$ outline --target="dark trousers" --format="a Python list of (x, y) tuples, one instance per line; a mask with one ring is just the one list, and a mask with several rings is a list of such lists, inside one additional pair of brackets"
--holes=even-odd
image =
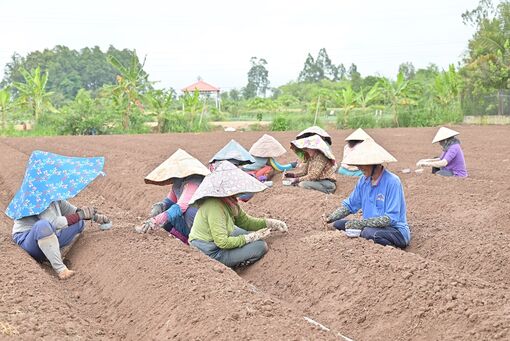
[[(404, 238), (400, 232), (396, 228), (390, 227), (379, 228), (369, 227), (365, 227), (361, 233), (361, 237), (371, 240), (378, 244), (386, 246), (387, 245), (394, 246), (400, 248), (405, 248), (407, 245)], [(334, 222), (333, 226), (338, 230), (345, 230), (345, 225), (348, 220), (343, 220), (343, 219)]]

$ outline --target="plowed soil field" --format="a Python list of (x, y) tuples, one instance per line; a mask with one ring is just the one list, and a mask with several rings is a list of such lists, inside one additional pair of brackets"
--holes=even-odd
[[(384, 247), (363, 239), (349, 239), (340, 232), (325, 230), (323, 216), (331, 212), (352, 189), (357, 179), (337, 176), (337, 193), (328, 195), (295, 187), (283, 187), (278, 174), (272, 187), (242, 206), (252, 216), (284, 219), (289, 227), (289, 234), (275, 234), (267, 240), (270, 250), (261, 261), (245, 269), (233, 271), (160, 231), (143, 235), (136, 234), (133, 228), (146, 218), (152, 204), (165, 196), (170, 188), (144, 184), (143, 177), (180, 147), (205, 163), (232, 138), (248, 148), (261, 136), (262, 132), (62, 137), (40, 138), (0, 138), (0, 208), (3, 212), (22, 181), (28, 157), (33, 150), (43, 150), (71, 156), (104, 156), (106, 176), (98, 179), (71, 202), (77, 205), (93, 204), (113, 219), (114, 228), (103, 232), (90, 223), (68, 256), (69, 267), (78, 273), (68, 281), (59, 281), (47, 265), (37, 263), (11, 240), (12, 220), (0, 213), (0, 338), (63, 340), (91, 339), (266, 340), (406, 340), (510, 340), (510, 127), (457, 126), (470, 175), (467, 179), (437, 177), (428, 172), (403, 174), (400, 170), (414, 167), (416, 160), (441, 154), (439, 146), (430, 144), (437, 128), (377, 129), (366, 131), (398, 159), (389, 169), (401, 177), (405, 193), (413, 241), (406, 250)], [(331, 131), (334, 153), (340, 160), (345, 138), (351, 131)], [(286, 148), (296, 132), (272, 133)], [(287, 152), (279, 161), (295, 160), (293, 153)]]

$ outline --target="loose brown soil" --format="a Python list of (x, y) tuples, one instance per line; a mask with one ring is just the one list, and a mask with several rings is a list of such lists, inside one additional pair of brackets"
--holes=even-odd
[[(11, 335), (25, 339), (171, 339), (194, 340), (224, 339), (283, 340), (342, 340), (341, 334), (355, 340), (509, 340), (510, 333), (510, 183), (507, 179), (510, 169), (510, 127), (498, 126), (490, 127), (458, 126), (470, 176), (466, 179), (441, 178), (428, 174), (402, 174), (400, 169), (413, 168), (417, 159), (439, 155), (439, 147), (430, 143), (436, 128), (366, 130), (400, 161), (388, 167), (400, 176), (403, 183), (413, 237), (411, 246), (404, 251), (377, 245), (363, 239), (349, 239), (336, 231), (326, 231), (321, 219), (352, 191), (356, 179), (338, 176), (338, 191), (333, 195), (282, 186), (276, 177), (273, 188), (257, 195), (244, 207), (251, 215), (284, 219), (289, 225), (289, 234), (276, 234), (268, 239), (270, 250), (261, 261), (236, 273), (159, 231), (148, 235), (137, 235), (133, 230), (134, 225), (145, 219), (152, 203), (161, 199), (169, 188), (143, 184), (143, 177), (179, 147), (205, 162), (232, 137), (248, 148), (262, 135), (255, 132), (122, 136), (97, 136), (42, 138), (0, 138), (0, 210), (4, 210), (21, 182), (29, 155), (37, 149), (75, 156), (106, 156), (106, 176), (96, 181), (71, 202), (77, 205), (92, 203), (114, 219), (114, 229), (100, 232), (95, 225), (89, 225), (68, 256), (68, 262), (77, 275), (68, 281), (59, 281), (48, 267), (37, 263), (10, 241), (12, 220), (0, 213), (0, 338)], [(340, 159), (344, 139), (351, 131), (331, 131), (335, 155)], [(271, 133), (286, 146), (296, 133)], [(307, 322), (305, 317), (321, 323), (327, 330)], [(289, 161), (295, 158), (288, 152), (280, 160)]]

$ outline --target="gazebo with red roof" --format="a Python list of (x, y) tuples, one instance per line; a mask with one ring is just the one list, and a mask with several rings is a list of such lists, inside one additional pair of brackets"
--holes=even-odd
[(216, 94), (216, 108), (219, 109), (219, 97), (220, 89), (209, 84), (200, 79), (198, 81), (180, 90), (184, 93), (185, 92), (191, 92), (189, 93), (196, 91), (197, 89), (200, 95), (204, 95), (207, 97), (211, 94)]

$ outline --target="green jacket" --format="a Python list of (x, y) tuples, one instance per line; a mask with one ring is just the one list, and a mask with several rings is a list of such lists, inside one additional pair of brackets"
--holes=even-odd
[(231, 236), (235, 226), (242, 228), (249, 231), (255, 231), (266, 227), (266, 223), (265, 219), (259, 218), (254, 218), (248, 215), (238, 206), (238, 213), (235, 217), (231, 207), (218, 198), (209, 197), (201, 204), (195, 218), (189, 237), (189, 241), (196, 240), (200, 240), (210, 242), (214, 242), (220, 249), (231, 249), (241, 247), (246, 244), (245, 240), (243, 236)]

